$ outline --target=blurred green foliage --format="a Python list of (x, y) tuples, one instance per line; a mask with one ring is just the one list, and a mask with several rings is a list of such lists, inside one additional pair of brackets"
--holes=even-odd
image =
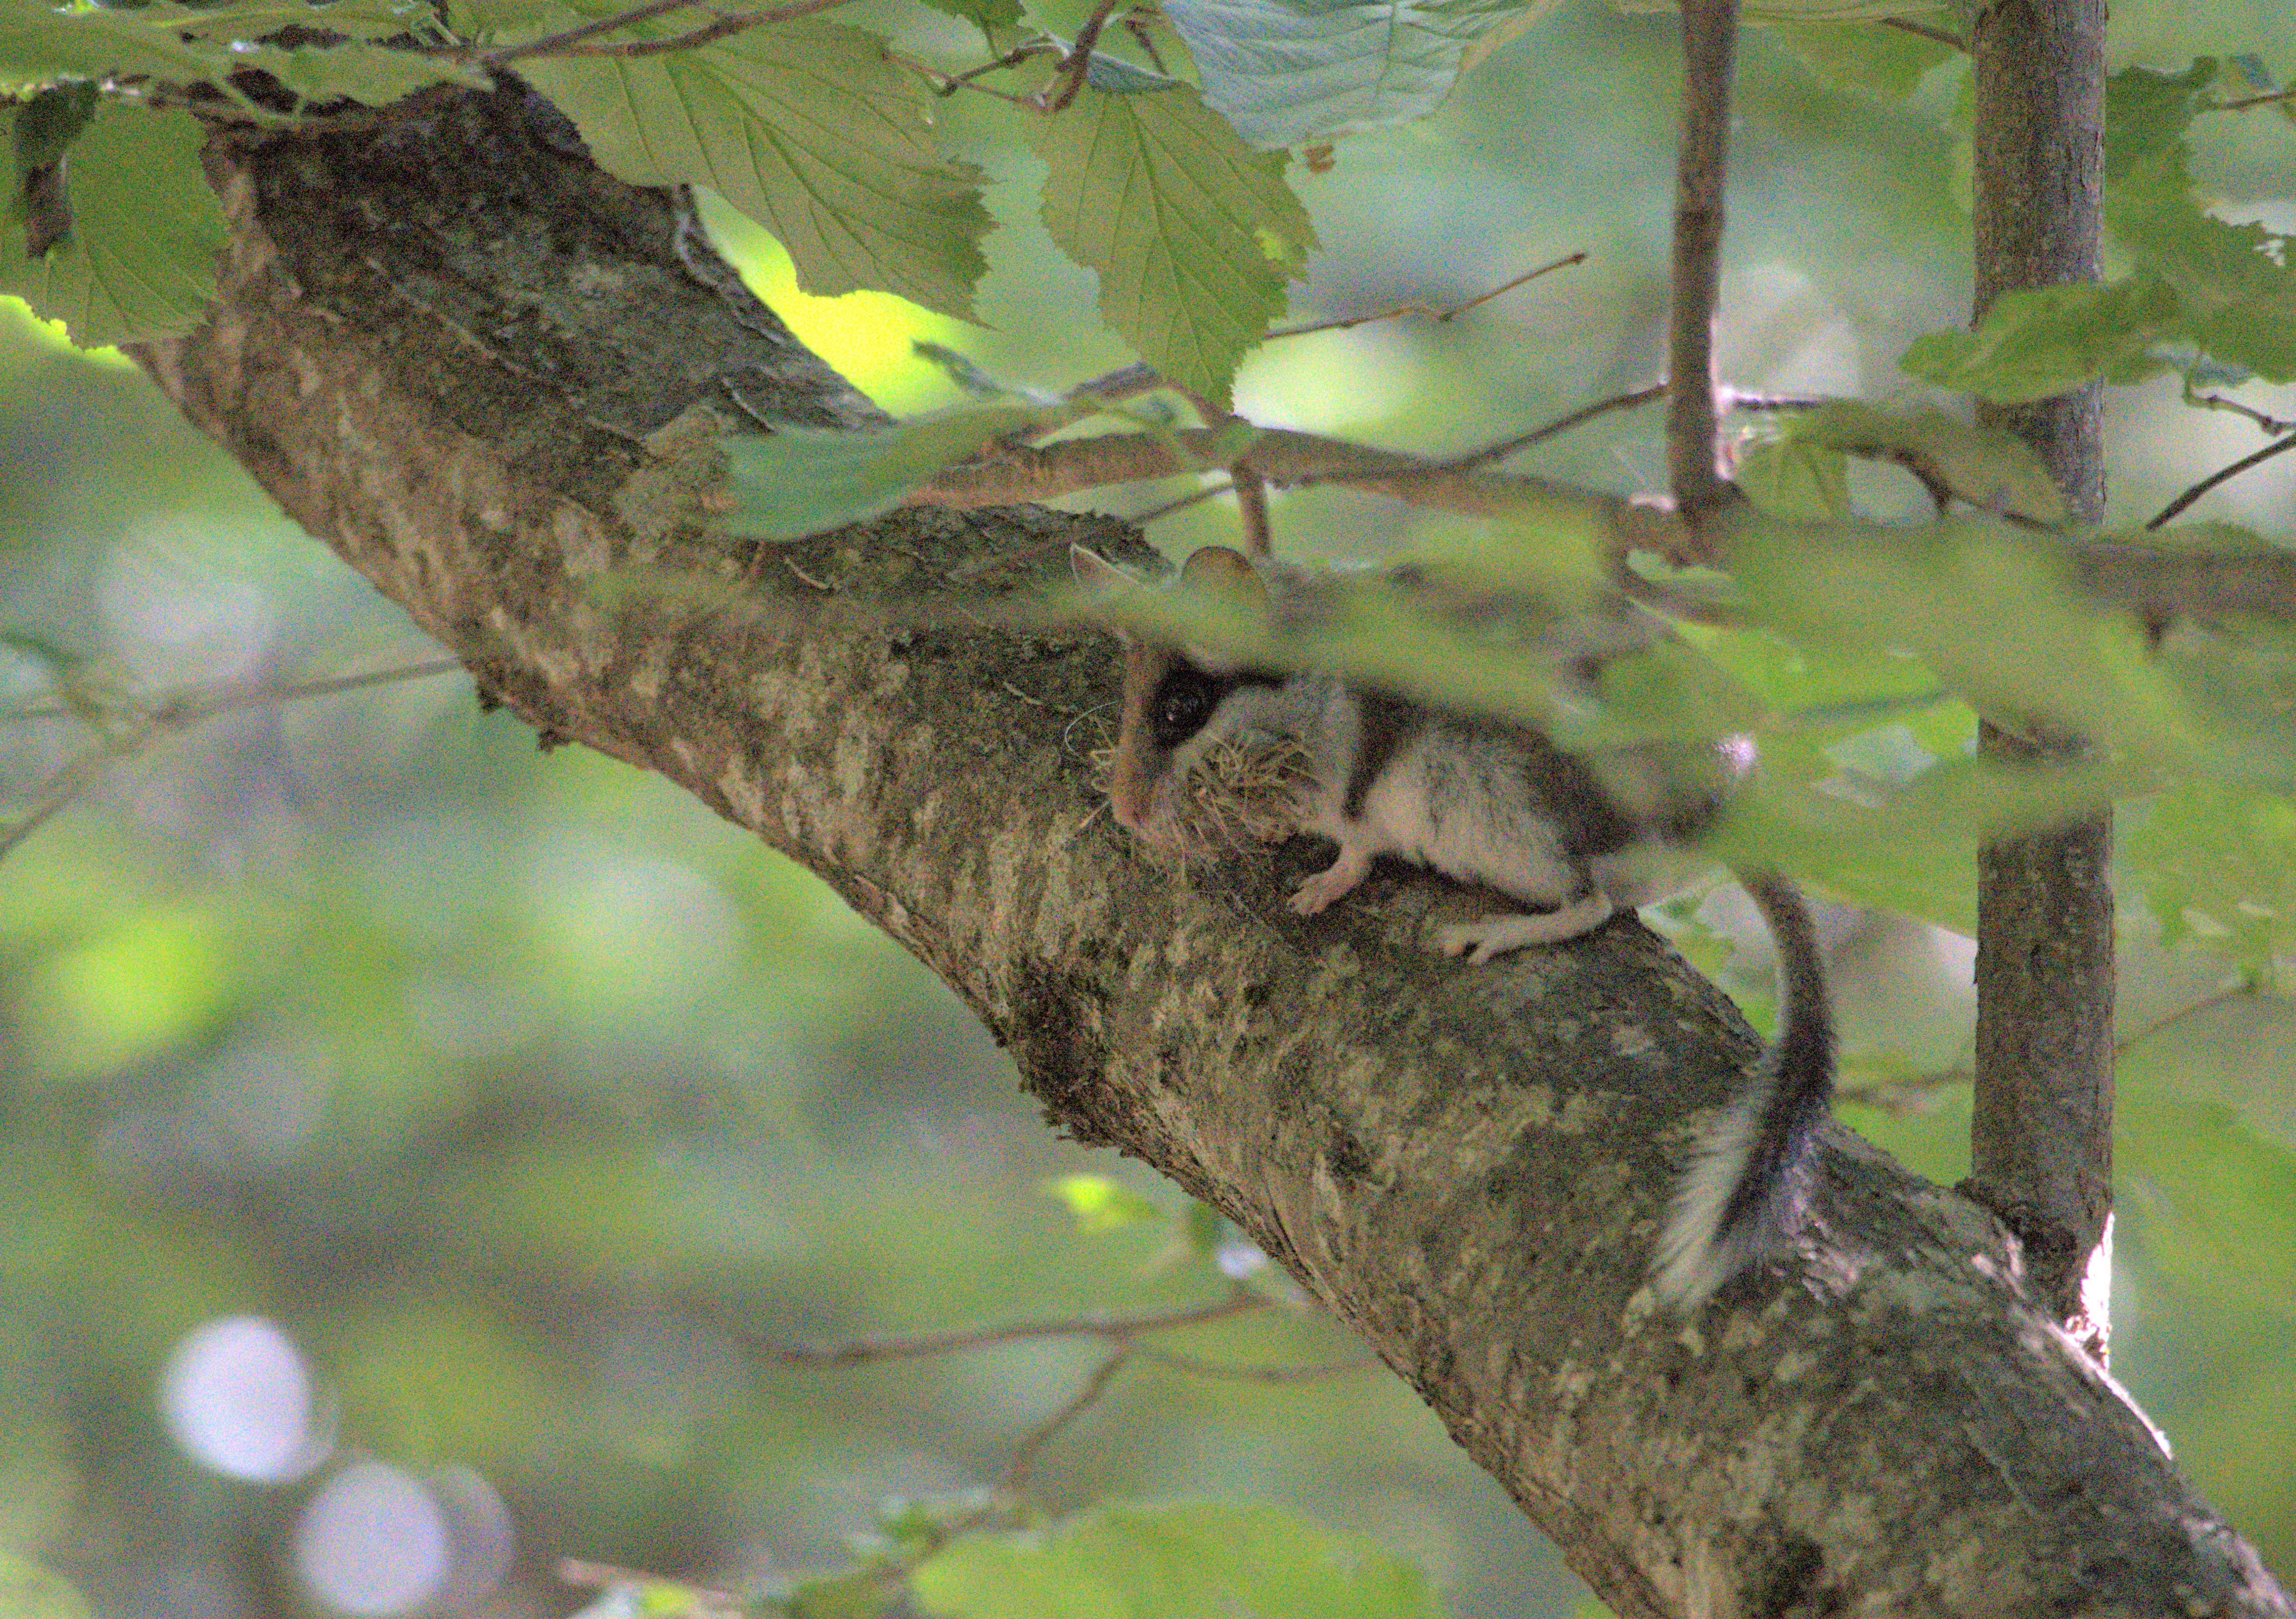
[[(480, 711), (457, 678), (236, 709), (137, 743), (0, 863), (0, 1585), (29, 1614), (74, 1614), (67, 1575), (104, 1619), (318, 1613), (293, 1526), (363, 1459), (402, 1468), (478, 1547), (492, 1497), (517, 1548), (494, 1612), (566, 1613), (593, 1598), (554, 1582), (562, 1557), (664, 1575), (594, 1598), (634, 1613), (714, 1612), (709, 1590), (780, 1590), (794, 1613), (876, 1613), (886, 1566), (919, 1567), (1105, 1359), (1089, 1335), (845, 1366), (780, 1364), (776, 1349), (1225, 1299), (1250, 1256), (1168, 1188), (1048, 1137), (1002, 1058), (938, 983), (802, 875), (648, 778)], [(1294, 308), (1332, 314), (1457, 302), (1565, 251), (1592, 259), (1440, 326), (1404, 319), (1273, 344), (1245, 362), (1237, 397), (1245, 414), (1437, 453), (1471, 447), (1646, 381), (1658, 367), (1673, 114), (1672, 22), (1575, 4), (1483, 66), (1428, 125), (1350, 140), (1331, 175), (1290, 172), (1325, 249)], [(2287, 783), (2259, 765), (2250, 780), (2195, 779), (2122, 813), (2134, 887), (2125, 925), (2118, 1370), (2177, 1442), (2181, 1462), (2274, 1560), (2296, 1562), (2296, 1372), (2282, 1352), (2296, 1296), (2296, 1096), (2283, 981)], [(432, 649), (113, 362), (70, 357), (12, 314), (0, 345), (0, 787), (25, 795), (177, 693), (419, 664)], [(1895, 360), (1966, 308), (1966, 223), (1954, 202), (1956, 69), (1906, 38), (1792, 28), (1748, 38), (1722, 365), (1740, 387), (1922, 399)], [(1056, 1549), (1154, 1516), (1094, 1503), (1185, 1495), (1282, 1502), (1424, 1567), (1455, 1613), (1569, 1614), (1578, 1584), (1406, 1391), (1378, 1371), (1292, 1383), (1202, 1378), (1141, 1360), (1032, 1462), (1042, 1523), (977, 1526)], [(1787, 610), (1812, 566), (1850, 575), (1795, 645), (1760, 633), (1693, 637), (1697, 667), (1642, 667), (1607, 694), (1625, 719), (1655, 724), (1731, 686), (1800, 723), (1765, 753), (1783, 783), (1899, 782), (1965, 752), (1973, 718), (1895, 637), (2021, 689), (2035, 678), (2177, 754), (2194, 711), (2212, 736), (2280, 700), (2284, 662), (2171, 642), (2159, 668), (2069, 623), (2053, 582), (2022, 583), (2062, 632), (2046, 665), (1992, 624), (1925, 620), (1917, 555), (1804, 555), (1769, 592)], [(830, 358), (908, 411), (956, 402), (947, 371), (909, 355), (914, 335), (959, 346), (989, 374), (1058, 388), (1129, 358), (1036, 217), (1040, 160), (964, 97), (940, 109), (954, 143), (992, 152), (984, 332), (885, 303), (809, 301), (750, 231), (750, 271)], [(1857, 1126), (1946, 1183), (1966, 1167), (1967, 951), (1948, 934), (1870, 918), (1837, 941)], [(2170, 152), (2223, 208), (2289, 222), (2286, 125), (2195, 113), (2194, 59), (2256, 47), (2285, 76), (2296, 55), (2279, 0), (2151, 4), (2116, 7), (2119, 52), (2162, 70), (2116, 103), (2116, 152)], [(269, 1388), (307, 1448), (219, 1467), (193, 1460), (182, 1355), (194, 1328), (255, 1315), (278, 1324), (310, 1384)], [(2112, 396), (2115, 511), (2133, 520), (2259, 441), (2252, 423), (2183, 410), (2173, 375)], [(1905, 815), (1880, 839), (1843, 822), (1752, 832), (1834, 845), (1836, 891), (1946, 925), (1966, 922), (1966, 843)], [(1277, 498), (1286, 550), (1350, 557), (1485, 538), (1456, 522), (1317, 490)], [(1212, 1362), (1324, 1365), (1354, 1352), (1325, 1327), (1275, 1304), (1193, 1327), (1174, 1346)], [(1661, 481), (1653, 422), (1619, 413), (1525, 457), (1532, 470), (1626, 490)], [(1829, 509), (1918, 513), (1919, 486), (1815, 433), (1791, 452)], [(1767, 976), (1719, 900), (1655, 917), (1762, 1017)], [(2288, 477), (2260, 471), (2207, 508), (2285, 544)], [(1233, 514), (1207, 505), (1158, 525), (1168, 550), (1232, 537)], [(1201, 1532), (1308, 1534), (1258, 1506)], [(1020, 1542), (1003, 1540), (942, 1565), (947, 1591)], [(2240, 757), (2269, 762), (2285, 727), (2263, 727)], [(2236, 397), (2285, 418), (2286, 394), (2251, 385)]]

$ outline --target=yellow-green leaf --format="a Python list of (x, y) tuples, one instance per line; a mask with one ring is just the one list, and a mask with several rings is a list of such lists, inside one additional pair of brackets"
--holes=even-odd
[(879, 289), (953, 316), (972, 317), (972, 289), (986, 266), (979, 242), (990, 226), (974, 168), (943, 157), (930, 136), (929, 97), (921, 81), (890, 64), (878, 37), (842, 24), (800, 20), (750, 30), (703, 48), (636, 57), (540, 58), (520, 66), (576, 122), (600, 163), (621, 178), (643, 185), (688, 183), (708, 185), (772, 233), (790, 252), (803, 291), (827, 297), (861, 288)]

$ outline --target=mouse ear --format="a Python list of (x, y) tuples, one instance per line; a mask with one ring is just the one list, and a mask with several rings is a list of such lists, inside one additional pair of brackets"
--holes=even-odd
[(1264, 579), (1245, 556), (1232, 548), (1216, 546), (1201, 548), (1188, 557), (1179, 573), (1184, 585), (1193, 589), (1209, 591), (1244, 607), (1266, 613), (1272, 612), (1272, 599)]

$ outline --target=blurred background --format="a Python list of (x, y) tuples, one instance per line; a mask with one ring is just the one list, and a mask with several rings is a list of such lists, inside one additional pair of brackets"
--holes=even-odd
[[(564, 1615), (589, 1599), (554, 1577), (568, 1557), (733, 1587), (843, 1562), (885, 1503), (992, 1485), (1100, 1359), (1095, 1343), (1058, 1339), (842, 1368), (775, 1366), (758, 1348), (1218, 1300), (1250, 1257), (1158, 1217), (1089, 1231), (1046, 1180), (1103, 1175), (1177, 1217), (1182, 1199), (1135, 1166), (1053, 1138), (982, 1031), (933, 979), (803, 874), (647, 776), (481, 712), (434, 648), (177, 419), (119, 357), (75, 355), (11, 303), (0, 316), (0, 818), (46, 814), (0, 862), (0, 1546), (66, 1574), (105, 1619), (390, 1614)], [(1429, 124), (1345, 142), (1331, 174), (1292, 173), (1324, 240), (1298, 318), (1456, 304), (1565, 252), (1589, 258), (1441, 326), (1411, 316), (1275, 344), (1246, 371), (1238, 404), (1250, 417), (1431, 453), (1471, 448), (1652, 380), (1661, 348), (1675, 24), (1573, 3), (1483, 68)], [(2285, 1574), (2296, 1562), (2296, 1099), (2286, 1000), (2240, 993), (2206, 948), (2161, 949), (2152, 918), (2128, 906), (2116, 1366), (2202, 1487)], [(1723, 368), (1740, 387), (1907, 398), (1893, 357), (1966, 314), (1967, 223), (1956, 196), (1956, 69), (1892, 103), (1830, 89), (1781, 37), (1756, 30), (1745, 49)], [(1382, 1369), (1267, 1383), (1137, 1366), (1041, 1451), (1032, 1486), (1055, 1511), (1104, 1497), (1275, 1500), (1423, 1564), (1456, 1615), (1567, 1614), (1586, 1598), (1548, 1545)], [(1060, 388), (1128, 359), (1035, 220), (1036, 162), (1003, 121), (961, 98), (945, 104), (951, 138), (998, 177), (983, 331), (875, 296), (807, 300), (764, 236), (721, 210), (716, 223), (769, 301), (858, 384), (905, 414), (954, 397), (908, 342), (947, 342), (1005, 382)], [(1832, 916), (1853, 1048), (1867, 1072), (1929, 1073), (1966, 1059), (1969, 944), (1906, 922)], [(2170, 383), (2112, 399), (2114, 516), (2130, 522), (2262, 440), (2249, 423), (2182, 410)], [(2117, 5), (2115, 66), (2255, 48), (2284, 78), (2296, 64), (2282, 0), (2194, 4)], [(2227, 216), (2296, 229), (2296, 130), (2260, 115), (2202, 120), (2198, 169)], [(1441, 521), (1324, 491), (1277, 500), (1278, 544), (1296, 554), (1369, 557), (1441, 536)], [(1342, 1335), (1280, 1306), (1172, 1338), (1168, 1347), (1218, 1362), (1324, 1367), (1357, 1354)], [(1966, 1092), (1913, 1087), (1849, 1122), (1939, 1181), (1965, 1172)], [(1663, 482), (1655, 417), (1616, 413), (1517, 464), (1620, 490)], [(2293, 457), (2229, 486), (2199, 511), (2288, 537)], [(1232, 535), (1232, 512), (1207, 504), (1152, 530), (1168, 553)], [(1107, 509), (1144, 511), (1169, 490), (1111, 492)], [(2290, 390), (2249, 390), (2256, 408), (2296, 416)], [(1764, 966), (1733, 966), (1759, 1017)], [(1867, 497), (1912, 505), (1883, 476)]]

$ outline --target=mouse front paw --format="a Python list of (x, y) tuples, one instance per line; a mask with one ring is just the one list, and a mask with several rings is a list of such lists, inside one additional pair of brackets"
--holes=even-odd
[(1304, 881), (1288, 900), (1291, 910), (1302, 916), (1318, 915), (1360, 883), (1372, 864), (1370, 856), (1344, 851), (1331, 867)]

